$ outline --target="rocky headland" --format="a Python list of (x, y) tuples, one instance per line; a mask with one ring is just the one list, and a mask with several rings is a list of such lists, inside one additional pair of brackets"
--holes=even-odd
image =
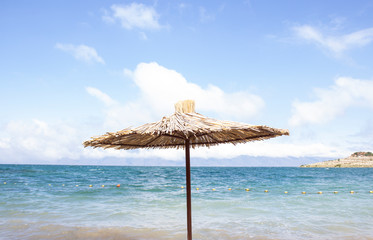
[(312, 164), (302, 165), (299, 167), (318, 168), (373, 168), (373, 153), (371, 152), (356, 152), (346, 158), (339, 159), (320, 162), (314, 163)]

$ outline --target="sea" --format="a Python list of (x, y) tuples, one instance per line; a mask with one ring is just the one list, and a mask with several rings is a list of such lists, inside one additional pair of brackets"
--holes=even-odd
[[(0, 239), (142, 239), (186, 239), (186, 202), (185, 167), (80, 166), (40, 165), (0, 165)], [(363, 168), (308, 168), (286, 167), (191, 167), (193, 239), (366, 239), (373, 239), (373, 180), (373, 169)]]

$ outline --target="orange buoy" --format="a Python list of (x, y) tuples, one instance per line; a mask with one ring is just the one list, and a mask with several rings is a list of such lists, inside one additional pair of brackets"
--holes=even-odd
[(119, 188), (120, 186), (120, 184), (118, 184), (115, 186)]

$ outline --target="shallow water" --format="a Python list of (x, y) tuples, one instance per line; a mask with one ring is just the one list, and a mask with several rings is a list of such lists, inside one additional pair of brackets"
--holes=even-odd
[[(0, 239), (186, 239), (186, 230), (185, 187), (185, 169), (180, 167), (124, 167), (102, 166), (52, 166), (30, 165), (0, 165)], [(301, 168), (251, 168), (191, 167), (192, 187), (193, 227), (193, 239), (373, 239), (373, 193), (373, 169), (323, 169)]]

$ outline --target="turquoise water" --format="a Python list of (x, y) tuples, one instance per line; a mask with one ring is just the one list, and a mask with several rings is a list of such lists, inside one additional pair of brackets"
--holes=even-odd
[[(31, 165), (0, 165), (0, 239), (186, 239), (186, 229), (185, 184), (185, 167), (125, 167), (103, 166), (53, 166)], [(373, 169), (323, 169), (301, 168), (254, 168), (192, 167), (191, 172), (192, 185), (193, 239), (373, 239), (373, 193)]]

